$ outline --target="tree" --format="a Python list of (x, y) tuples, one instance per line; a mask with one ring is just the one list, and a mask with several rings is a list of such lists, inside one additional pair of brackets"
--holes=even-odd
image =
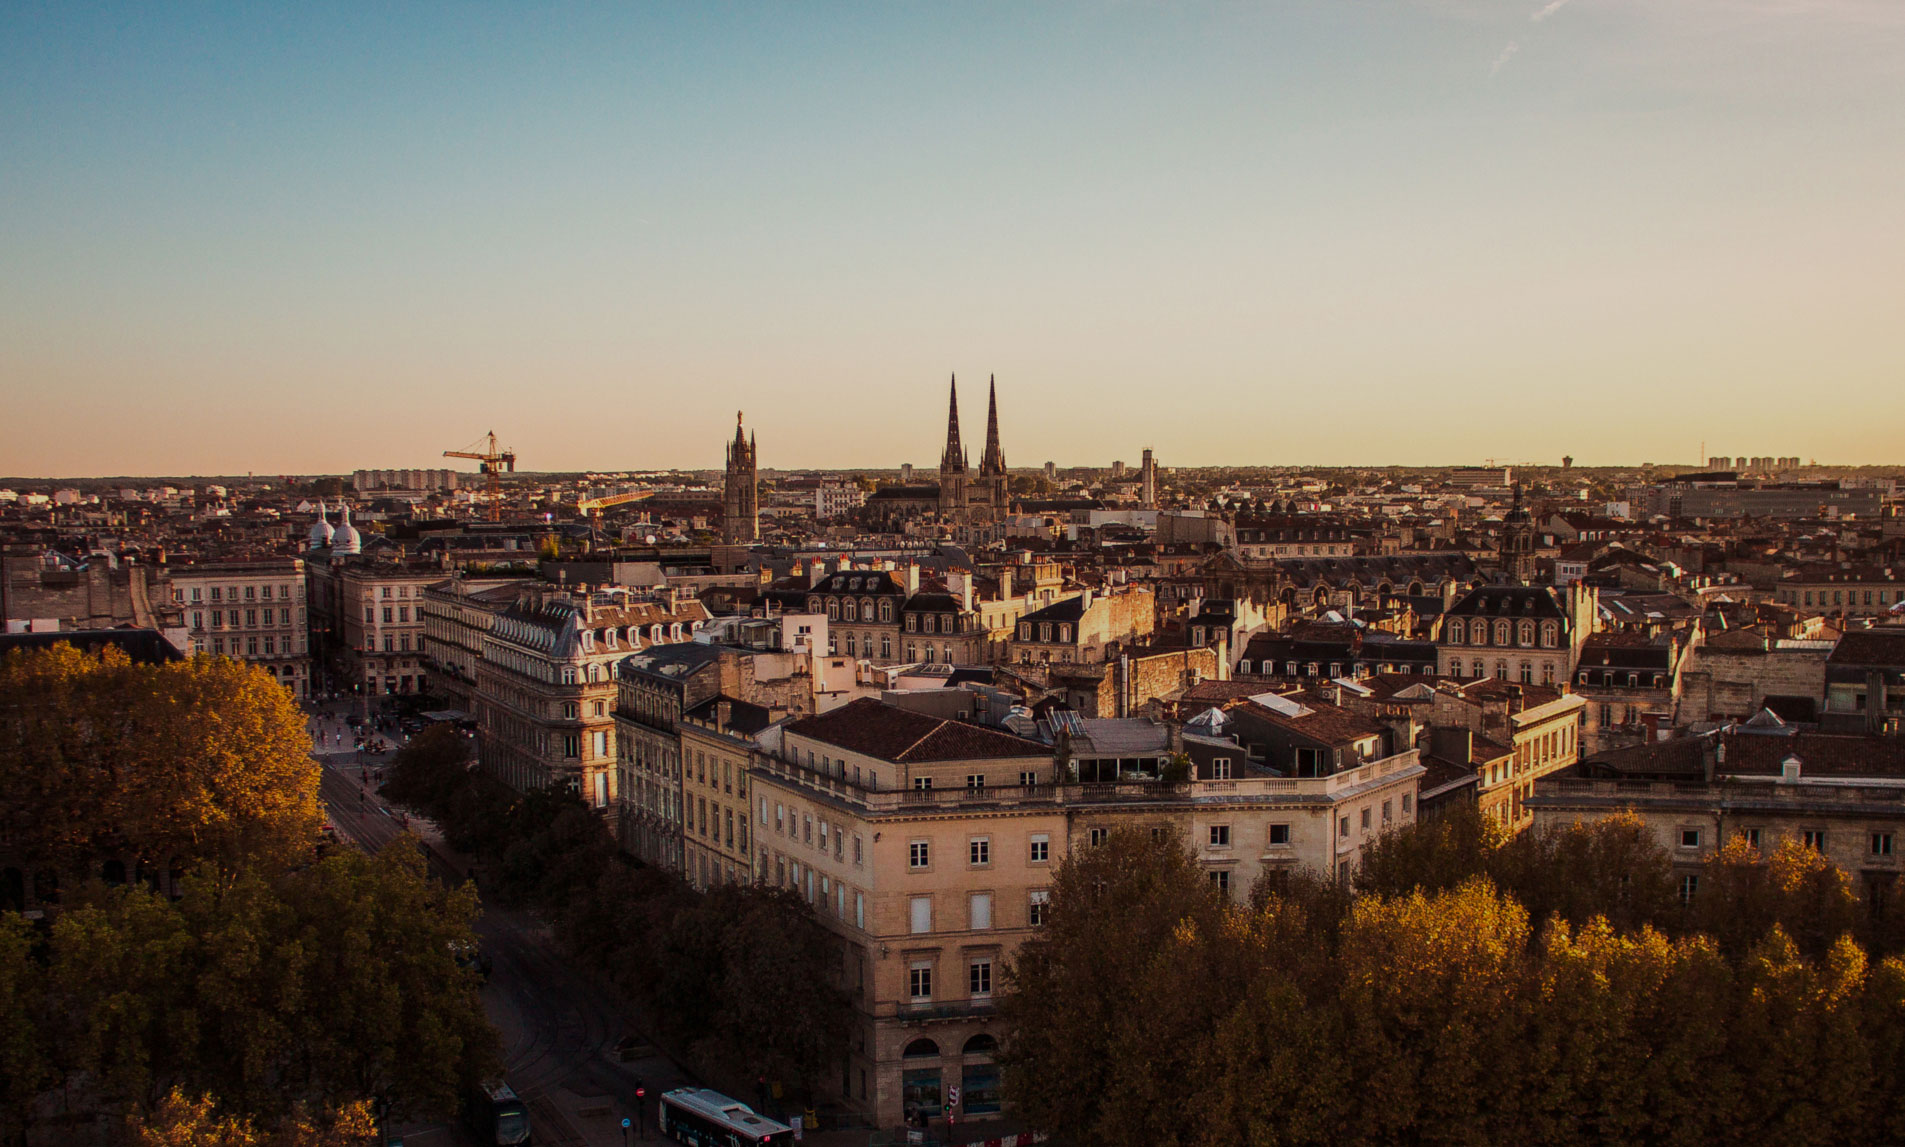
[(388, 799), (432, 819), (445, 820), (450, 800), (460, 786), (468, 779), (471, 753), (468, 740), (451, 725), (439, 723), (426, 728), (401, 748), (392, 760), (382, 792)]
[(1364, 897), (1354, 904), (1339, 946), (1346, 1053), (1350, 1075), (1383, 1101), (1369, 1112), (1369, 1135), (1378, 1142), (1413, 1132), (1421, 1142), (1482, 1145), (1514, 1141), (1518, 1112), (1497, 1100), (1500, 1093), (1513, 1094), (1525, 1039), (1529, 926), (1526, 910), (1484, 880), (1473, 880), (1451, 891), (1392, 898)]
[(26, 1127), (32, 1102), (53, 1076), (35, 1006), (45, 999), (40, 964), (33, 958), (31, 930), (23, 917), (11, 912), (0, 912), (0, 1132)]
[(155, 873), (210, 862), (231, 870), (251, 863), (284, 868), (308, 856), (321, 821), (317, 800), (318, 766), (310, 759), (310, 741), (291, 696), (266, 672), (238, 661), (204, 656), (164, 665), (134, 665), (116, 648), (91, 657), (62, 644), (50, 650), (10, 654), (0, 665), (0, 809), (5, 809), (16, 852), (35, 868), (95, 874), (102, 859), (124, 859)]
[(1742, 836), (1736, 836), (1706, 860), (1693, 904), (1692, 921), (1696, 928), (1713, 936), (1727, 955), (1740, 958), (1777, 924), (1808, 956), (1823, 956), (1841, 936), (1857, 928), (1857, 901), (1843, 872), (1820, 852), (1789, 838), (1783, 840), (1769, 859)]
[(333, 1107), (369, 1098), (386, 1104), (393, 1115), (428, 1114), (443, 1117), (457, 1110), (464, 1087), (497, 1070), (498, 1038), (483, 1013), (475, 972), (457, 966), (456, 954), (475, 944), (470, 926), (478, 907), (470, 887), (448, 888), (428, 877), (422, 852), (414, 843), (399, 843), (370, 856), (343, 851), (290, 878), (285, 897), (296, 914), (297, 940), (309, 954), (304, 1006), (291, 1031), (298, 1052), (287, 1070), (301, 1085), (295, 1093)]
[(360, 1102), (314, 1119), (300, 1108), (271, 1130), (261, 1129), (255, 1121), (245, 1116), (219, 1113), (216, 1102), (209, 1094), (190, 1098), (181, 1089), (174, 1089), (160, 1102), (149, 1117), (134, 1116), (128, 1120), (128, 1131), (136, 1147), (367, 1147), (377, 1139), (377, 1129), (367, 1103)]
[(1214, 935), (1224, 919), (1223, 902), (1175, 834), (1154, 835), (1137, 828), (1119, 828), (1100, 846), (1074, 852), (1054, 874), (1047, 922), (1041, 932), (1025, 941), (1004, 971), (1000, 1013), (1010, 1033), (1000, 1057), (1006, 1087), (1030, 1122), (1068, 1140), (1109, 1144), (1143, 1142), (1136, 1128), (1121, 1127), (1113, 1117), (1116, 1056), (1129, 1053), (1133, 1041), (1119, 1036), (1130, 1024), (1142, 1025), (1145, 984), (1152, 967), (1132, 954), (1169, 950), (1181, 924), (1192, 919), (1197, 934)]
[(716, 1005), (712, 1018), (714, 1058), (750, 1075), (789, 1080), (810, 1090), (822, 1072), (841, 1061), (848, 1051), (853, 1015), (841, 972), (840, 944), (821, 926), (801, 896), (788, 889), (723, 884), (707, 895), (704, 911), (722, 922), (718, 934), (719, 971), (714, 983)]

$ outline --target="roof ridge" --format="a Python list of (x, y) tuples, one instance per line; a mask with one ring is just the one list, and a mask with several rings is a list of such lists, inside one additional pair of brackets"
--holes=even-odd
[(934, 719), (934, 725), (918, 738), (909, 744), (893, 757), (895, 761), (902, 760), (912, 751), (938, 732), (949, 722), (947, 718)]

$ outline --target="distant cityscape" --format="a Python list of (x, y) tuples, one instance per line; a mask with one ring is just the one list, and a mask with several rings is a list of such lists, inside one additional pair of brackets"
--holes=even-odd
[[(161, 642), (179, 654), (235, 658), (261, 668), (303, 703), (341, 700), (370, 716), (394, 706), (467, 725), (479, 770), (519, 792), (567, 791), (597, 812), (627, 854), (705, 891), (734, 883), (792, 889), (842, 944), (856, 994), (853, 1049), (825, 1094), (881, 1127), (956, 1111), (981, 1121), (1010, 1109), (991, 1050), (1006, 1036), (991, 1006), (1006, 960), (1041, 925), (1052, 866), (1121, 825), (1171, 823), (1228, 898), (1292, 871), (1347, 885), (1383, 834), (1468, 806), (1511, 835), (1629, 809), (1668, 851), (1688, 902), (1711, 855), (1733, 833), (1823, 841), (1874, 904), (1897, 878), (1892, 808), (1844, 804), (1846, 785), (1893, 786), (1905, 779), (1905, 528), (1894, 470), (1817, 468), (1792, 456), (1708, 457), (1706, 468), (1495, 464), (1393, 469), (1172, 468), (1141, 448), (1135, 465), (1009, 467), (1000, 387), (989, 381), (981, 456), (971, 463), (954, 382), (938, 466), (884, 471), (775, 471), (773, 432), (738, 417), (719, 470), (548, 475), (520, 471), (497, 435), (464, 452), (480, 469), (364, 469), (342, 476), (187, 483), (15, 483), (0, 493), (5, 644)], [(1791, 782), (1777, 810), (1737, 801), (1770, 774)]]

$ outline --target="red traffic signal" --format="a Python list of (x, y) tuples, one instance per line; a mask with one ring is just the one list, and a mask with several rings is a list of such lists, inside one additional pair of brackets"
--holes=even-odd
[(645, 1098), (646, 1092), (645, 1087), (638, 1087), (636, 1091), (636, 1097), (639, 1099)]

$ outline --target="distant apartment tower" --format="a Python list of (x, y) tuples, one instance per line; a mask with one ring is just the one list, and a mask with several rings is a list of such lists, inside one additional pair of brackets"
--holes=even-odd
[(1056, 469), (1055, 462), (1051, 461), (1047, 461), (1044, 465), (1044, 476), (1048, 482), (1056, 480)]
[(454, 491), (457, 487), (458, 472), (446, 469), (394, 469), (372, 470), (360, 469), (353, 472), (353, 489), (360, 494), (392, 491), (417, 492)]
[(1509, 488), (1513, 483), (1513, 470), (1509, 467), (1485, 466), (1481, 467), (1463, 466), (1452, 468), (1446, 479), (1447, 485), (1460, 489), (1487, 488)]
[(1125, 464), (1122, 460), (1114, 460), (1111, 469), (1111, 479), (1118, 480), (1125, 478), (1127, 468)]
[(1152, 450), (1147, 448), (1143, 450), (1140, 474), (1140, 504), (1144, 509), (1157, 509), (1157, 469)]
[(815, 489), (815, 513), (817, 520), (826, 521), (846, 518), (856, 509), (865, 504), (865, 494), (858, 482), (850, 479), (839, 480), (823, 479)]
[(742, 426), (742, 414), (737, 411), (737, 427), (734, 440), (728, 445), (723, 497), (722, 539), (728, 544), (751, 544), (758, 541), (758, 498), (756, 445), (752, 436), (746, 435)]

